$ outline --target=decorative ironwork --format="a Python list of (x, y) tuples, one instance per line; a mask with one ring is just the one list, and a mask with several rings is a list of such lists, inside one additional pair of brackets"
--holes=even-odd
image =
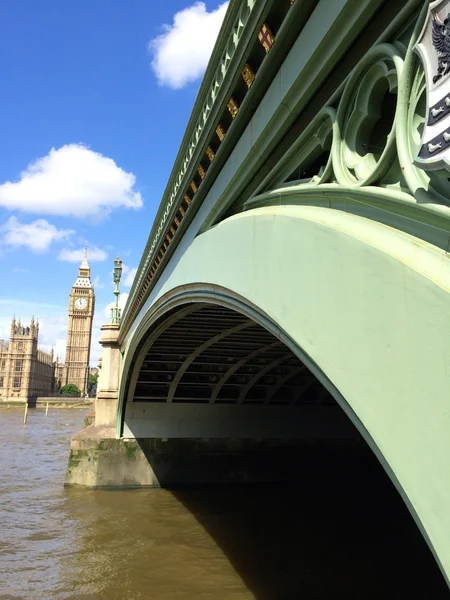
[(445, 170), (450, 171), (450, 30), (450, 0), (438, 0), (429, 4), (427, 19), (421, 34), (414, 48), (421, 58), (425, 73), (425, 77), (428, 114), (422, 132), (421, 145), (413, 163), (420, 168), (431, 171)]
[(243, 68), (242, 72), (242, 76), (248, 88), (250, 88), (255, 78), (255, 74), (254, 72), (248, 63), (246, 63)]
[(258, 35), (258, 39), (264, 48), (267, 54), (273, 46), (275, 40), (274, 36), (269, 26), (265, 22), (262, 26)]
[(432, 31), (432, 42), (434, 48), (438, 54), (438, 66), (436, 75), (433, 78), (433, 83), (437, 83), (440, 79), (450, 73), (450, 12), (442, 23), (437, 14), (433, 14)]
[(226, 129), (219, 123), (216, 128), (216, 132), (218, 136), (220, 141), (224, 141), (223, 140), (226, 134)]
[(235, 99), (231, 96), (229, 100), (228, 99), (227, 107), (233, 119), (235, 118), (239, 110), (239, 106)]
[(202, 180), (205, 178), (206, 174), (204, 169), (202, 165), (200, 163), (197, 168), (197, 171)]
[(211, 162), (214, 160), (215, 156), (215, 154), (211, 147), (212, 146), (208, 146), (205, 152), (210, 162)]

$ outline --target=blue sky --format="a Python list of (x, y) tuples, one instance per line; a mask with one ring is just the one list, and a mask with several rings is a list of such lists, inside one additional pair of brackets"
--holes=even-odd
[(226, 9), (224, 2), (199, 2), (132, 0), (83, 0), (63, 2), (59, 0), (10, 0), (0, 4), (0, 71), (2, 78), (0, 105), (0, 338), (7, 338), (12, 314), (27, 322), (33, 314), (41, 320), (40, 346), (50, 348), (53, 344), (60, 355), (64, 355), (68, 294), (75, 279), (84, 244), (88, 246), (97, 302), (91, 363), (95, 364), (100, 355), (99, 326), (107, 320), (107, 304), (112, 300), (111, 263), (119, 252), (125, 264), (123, 301), (131, 283), (176, 155), (206, 65)]

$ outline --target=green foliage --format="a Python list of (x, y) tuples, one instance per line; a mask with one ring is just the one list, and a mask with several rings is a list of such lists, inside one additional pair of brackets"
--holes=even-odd
[(98, 372), (94, 372), (89, 374), (88, 389), (89, 393), (90, 392), (95, 388), (96, 388), (98, 379)]
[(59, 391), (60, 394), (64, 396), (76, 396), (80, 397), (81, 393), (80, 389), (74, 384), (65, 384)]

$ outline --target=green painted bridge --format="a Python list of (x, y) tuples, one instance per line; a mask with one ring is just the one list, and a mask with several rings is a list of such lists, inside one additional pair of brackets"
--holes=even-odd
[(355, 434), (364, 438), (399, 491), (448, 580), (450, 573), (450, 248), (450, 174), (444, 165), (429, 171), (417, 166), (428, 111), (426, 71), (415, 48), (435, 6), (444, 17), (449, 3), (410, 0), (231, 0), (145, 249), (120, 323), (103, 326), (103, 355), (94, 425), (73, 438), (67, 482), (89, 485), (157, 485), (161, 475), (148, 459), (164, 443), (199, 440), (347, 440)]

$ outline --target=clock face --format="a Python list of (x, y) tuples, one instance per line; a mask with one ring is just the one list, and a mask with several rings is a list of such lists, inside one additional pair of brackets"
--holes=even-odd
[(80, 309), (84, 309), (87, 307), (87, 303), (88, 304), (86, 299), (81, 297), (79, 297), (75, 299), (75, 303), (74, 304), (75, 308)]

